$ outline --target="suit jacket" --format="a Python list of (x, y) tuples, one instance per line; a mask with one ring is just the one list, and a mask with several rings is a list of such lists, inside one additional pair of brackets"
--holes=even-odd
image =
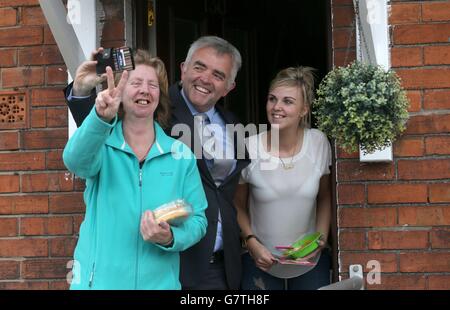
[[(237, 220), (237, 213), (233, 203), (234, 194), (239, 181), (241, 170), (250, 163), (246, 152), (245, 159), (238, 159), (234, 170), (223, 182), (219, 187), (216, 186), (204, 159), (196, 159), (208, 203), (208, 207), (205, 213), (208, 223), (207, 231), (205, 237), (192, 247), (181, 253), (180, 258), (180, 280), (183, 288), (194, 287), (199, 284), (208, 268), (210, 258), (213, 253), (217, 230), (217, 224), (220, 209), (222, 223), (224, 262), (227, 281), (230, 289), (239, 289), (241, 277), (241, 256), (240, 231)], [(192, 147), (196, 142), (197, 136), (194, 132), (194, 119), (180, 92), (181, 88), (178, 83), (170, 86), (169, 95), (171, 102), (172, 114), (171, 127), (167, 133), (175, 138), (180, 138), (175, 131), (172, 135), (172, 128), (178, 124), (183, 124), (189, 127), (191, 134), (188, 138), (192, 141), (183, 141)], [(75, 121), (79, 127), (95, 103), (95, 90), (90, 97), (85, 99), (72, 99), (68, 104)], [(229, 112), (224, 110), (220, 105), (216, 105), (216, 109), (227, 124), (238, 124), (237, 119)], [(244, 141), (239, 141), (235, 134), (235, 157), (237, 153), (237, 145), (243, 145)], [(65, 91), (70, 90), (71, 84)]]

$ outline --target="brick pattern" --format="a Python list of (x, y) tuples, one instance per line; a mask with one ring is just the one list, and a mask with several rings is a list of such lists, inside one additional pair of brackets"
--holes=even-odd
[[(0, 92), (21, 92), (26, 94), (29, 121), (23, 130), (3, 126), (0, 132), (0, 289), (67, 289), (66, 275), (70, 271), (67, 267), (67, 262), (72, 259), (85, 209), (83, 198), (84, 182), (70, 175), (62, 162), (62, 151), (67, 141), (67, 108), (64, 101), (63, 90), (67, 83), (66, 67), (37, 0), (0, 0)], [(117, 1), (102, 1), (108, 14), (106, 22), (114, 18), (109, 36), (105, 35), (105, 45), (123, 45), (123, 22)], [(110, 42), (114, 37), (117, 42)]]
[(353, 1), (342, 1), (332, 0), (332, 13), (333, 17), (332, 22), (332, 37), (333, 59), (333, 66), (342, 66), (350, 63), (356, 59), (356, 40), (355, 30), (356, 25), (353, 23), (354, 17)]
[(124, 20), (123, 3), (117, 1), (105, 0), (101, 0), (104, 10), (105, 16), (105, 20), (102, 26), (101, 42), (100, 43), (104, 48), (111, 47), (123, 46), (125, 43), (124, 37), (125, 38), (124, 32), (125, 28), (124, 24)]
[[(390, 1), (391, 9), (389, 18), (391, 39), (391, 64), (401, 78), (410, 102), (409, 110), (410, 114), (406, 132), (394, 145), (394, 161), (390, 163), (360, 163), (358, 154), (348, 154), (337, 148), (336, 172), (337, 176), (338, 229), (340, 274), (344, 278), (348, 277), (348, 265), (353, 264), (363, 264), (366, 274), (372, 270), (367, 265), (370, 260), (378, 260), (381, 264), (381, 284), (366, 284), (366, 289), (449, 289), (450, 257), (450, 42), (450, 4), (446, 1)], [(332, 4), (333, 14), (333, 44), (334, 66), (342, 65), (351, 33), (353, 10), (352, 1), (334, 0)], [(350, 46), (354, 49), (354, 40), (350, 40)]]

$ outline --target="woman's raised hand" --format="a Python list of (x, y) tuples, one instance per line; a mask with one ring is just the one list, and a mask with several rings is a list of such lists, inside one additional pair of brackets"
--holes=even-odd
[(114, 77), (112, 69), (108, 66), (106, 69), (107, 80), (108, 88), (98, 93), (95, 103), (96, 112), (100, 118), (106, 122), (110, 122), (116, 115), (118, 111), (121, 101), (123, 92), (128, 79), (128, 71), (124, 71), (118, 84), (116, 88), (114, 81)]

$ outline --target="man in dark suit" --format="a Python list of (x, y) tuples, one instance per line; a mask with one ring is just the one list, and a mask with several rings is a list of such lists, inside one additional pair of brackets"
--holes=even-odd
[[(239, 180), (240, 172), (250, 162), (237, 154), (238, 145), (242, 146), (244, 142), (226, 131), (226, 125), (238, 123), (236, 118), (216, 103), (235, 87), (235, 78), (241, 65), (241, 57), (239, 51), (227, 41), (213, 35), (200, 38), (191, 45), (185, 61), (181, 65), (181, 81), (171, 86), (169, 91), (172, 107), (172, 126), (170, 134), (191, 145), (198, 159), (197, 161), (208, 203), (206, 214), (208, 225), (206, 236), (198, 243), (181, 254), (181, 263), (180, 278), (183, 289), (239, 289), (241, 273), (240, 244), (240, 233), (233, 201), (234, 194)], [(66, 90), (69, 107), (79, 127), (94, 104), (95, 94), (95, 86), (102, 81), (95, 74), (95, 62), (86, 60), (77, 71), (73, 86), (69, 85)], [(223, 151), (228, 156), (222, 156), (217, 152), (210, 152), (200, 147), (200, 155), (195, 149), (204, 134), (203, 126), (210, 128), (207, 132), (215, 148)], [(188, 126), (190, 131), (188, 142), (177, 134)], [(210, 156), (201, 156), (206, 153)]]

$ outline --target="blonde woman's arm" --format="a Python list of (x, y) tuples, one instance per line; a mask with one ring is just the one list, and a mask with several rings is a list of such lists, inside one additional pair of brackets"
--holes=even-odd
[(330, 174), (326, 174), (321, 177), (320, 181), (319, 190), (317, 198), (316, 223), (316, 230), (322, 233), (323, 236), (322, 239), (325, 243), (327, 241), (330, 227), (331, 219), (331, 195)]
[(234, 199), (234, 203), (237, 210), (237, 218), (239, 226), (241, 230), (241, 236), (244, 238), (249, 235), (253, 235), (251, 228), (249, 215), (247, 203), (248, 201), (248, 183), (238, 184), (236, 192)]
[(260, 243), (256, 236), (253, 233), (251, 226), (251, 221), (248, 208), (248, 202), (249, 188), (248, 184), (239, 184), (236, 192), (234, 201), (237, 211), (237, 215), (238, 223), (241, 229), (241, 234), (243, 239), (250, 254), (254, 260), (257, 267), (265, 271), (267, 271), (277, 260), (272, 254), (264, 245)]

